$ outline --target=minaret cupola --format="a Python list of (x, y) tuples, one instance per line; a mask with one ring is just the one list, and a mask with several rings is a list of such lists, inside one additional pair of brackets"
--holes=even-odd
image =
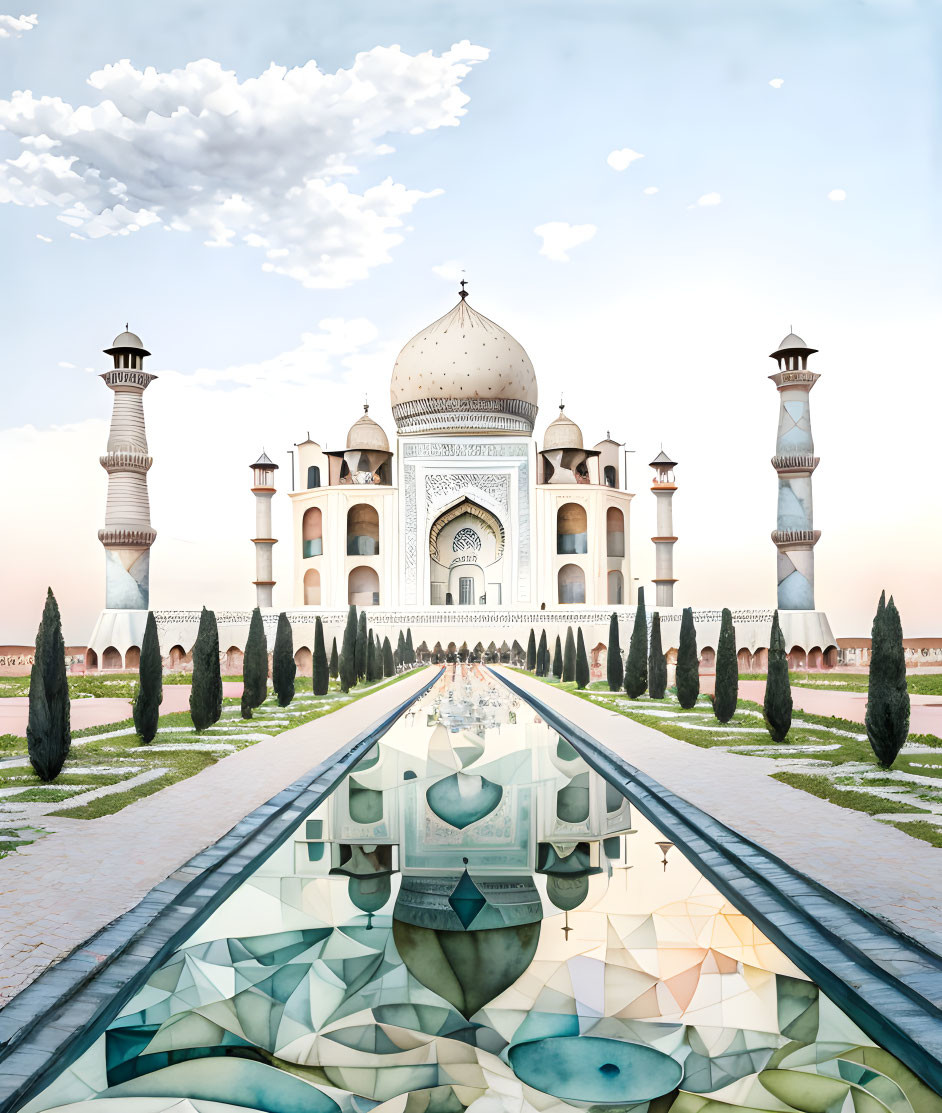
[(561, 401), (558, 415), (546, 430), (540, 455), (542, 462), (542, 483), (590, 484), (592, 480), (588, 462), (600, 456), (600, 451), (595, 449), (585, 450), (581, 428), (564, 412), (565, 406)]

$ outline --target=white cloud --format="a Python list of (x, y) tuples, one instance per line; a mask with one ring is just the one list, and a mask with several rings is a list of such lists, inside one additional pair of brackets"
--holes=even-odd
[(434, 274), (439, 277), (450, 282), (459, 282), (464, 275), (464, 270), (463, 266), (459, 261), (453, 260), (448, 260), (440, 264), (433, 266), (431, 269)]
[(776, 89), (781, 88), (784, 84), (784, 78), (773, 78), (767, 83), (772, 87)]
[(591, 224), (573, 225), (566, 222), (548, 222), (534, 228), (534, 233), (542, 238), (543, 243), (539, 253), (554, 261), (565, 262), (569, 261), (568, 251), (590, 240), (596, 233), (597, 227)]
[(61, 361), (56, 365), (60, 368), (67, 369), (75, 369), (75, 364), (65, 361)]
[(642, 192), (646, 195), (653, 195), (659, 193), (659, 187), (655, 186), (647, 186)]
[(700, 196), (694, 204), (688, 207), (708, 207), (720, 205), (723, 199), (720, 194), (716, 192), (711, 192)]
[(607, 164), (615, 171), (623, 171), (634, 161), (644, 158), (644, 155), (628, 147), (620, 149), (614, 150), (607, 156)]
[(398, 47), (380, 47), (358, 54), (350, 68), (324, 74), (313, 61), (292, 69), (272, 65), (259, 76), (239, 82), (235, 73), (206, 58), (172, 71), (138, 70), (126, 59), (91, 74), (89, 83), (99, 96), (95, 104), (74, 106), (58, 98), (17, 91), (0, 105), (0, 126), (21, 141), (21, 153), (0, 169), (0, 201), (58, 208), (60, 221), (91, 238), (131, 234), (151, 224), (199, 234), (213, 247), (248, 246), (264, 253), (263, 270), (288, 275), (310, 288), (340, 288), (366, 276), (403, 239), (404, 219), (420, 201), (441, 191), (411, 189), (387, 177), (356, 192), (346, 183), (361, 173), (363, 163), (393, 151), (387, 140), (396, 133), (414, 135), (459, 123), (469, 99), (460, 87), (471, 66), (487, 57), (488, 51), (465, 40), (441, 54), (408, 55)]
[(827, 196), (829, 200), (839, 202), (846, 200), (847, 194), (845, 190), (838, 188), (830, 191)]
[(18, 38), (35, 27), (38, 22), (37, 14), (27, 15), (22, 14), (18, 17), (7, 14), (0, 14), (0, 39)]
[(37, 239), (45, 243), (49, 243), (53, 242), (52, 238), (39, 233), (37, 233), (36, 236)]

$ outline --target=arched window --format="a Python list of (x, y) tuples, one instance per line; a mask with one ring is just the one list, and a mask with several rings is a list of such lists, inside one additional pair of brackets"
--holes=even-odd
[(380, 605), (379, 578), (376, 570), (366, 566), (358, 566), (349, 572), (348, 583), (348, 603), (366, 607)]
[(299, 674), (306, 676), (311, 676), (313, 671), (312, 662), (312, 652), (310, 648), (302, 646), (295, 652), (294, 657), (295, 663)]
[(302, 521), (302, 557), (307, 558), (321, 555), (323, 551), (322, 526), (322, 510), (318, 507), (310, 507), (305, 511)]
[(615, 507), (609, 507), (606, 513), (607, 553), (608, 557), (624, 557), (625, 550), (624, 516), (621, 510)]
[(580, 504), (570, 503), (560, 507), (557, 514), (557, 553), (569, 555), (587, 553), (587, 518), (585, 509)]
[(608, 587), (608, 594), (607, 603), (615, 605), (621, 605), (624, 601), (624, 581), (622, 573), (616, 569), (608, 573), (607, 581)]
[(585, 578), (583, 570), (579, 566), (572, 564), (567, 564), (560, 569), (558, 575), (558, 604), (585, 604)]
[(320, 475), (320, 467), (315, 465), (310, 465), (307, 469), (307, 489), (319, 488), (321, 484)]
[(109, 646), (103, 651), (102, 658), (102, 669), (122, 669), (122, 658), (120, 653), (114, 646)]
[(611, 488), (615, 488), (617, 484), (616, 468), (610, 465), (604, 466), (603, 477), (604, 485)]
[(86, 650), (85, 664), (87, 669), (98, 670), (98, 657), (96, 652), (91, 649)]
[(169, 654), (171, 671), (178, 669), (186, 662), (186, 653), (182, 646), (178, 644), (172, 647)]
[(309, 606), (319, 606), (321, 601), (321, 587), (320, 574), (317, 569), (311, 568), (305, 572), (303, 584), (304, 590), (304, 605)]
[(125, 660), (124, 665), (126, 669), (138, 669), (140, 665), (140, 648), (135, 645), (129, 647), (125, 655)]
[(236, 646), (230, 646), (226, 652), (225, 672), (231, 675), (237, 675), (242, 673), (244, 665), (244, 656), (243, 651)]
[(368, 504), (357, 504), (349, 509), (347, 516), (347, 555), (373, 556), (379, 554), (379, 518), (376, 509)]

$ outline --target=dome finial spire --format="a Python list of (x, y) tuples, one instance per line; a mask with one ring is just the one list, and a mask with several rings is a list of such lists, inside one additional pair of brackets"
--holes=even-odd
[(460, 281), (460, 285), (459, 296), (463, 301), (469, 296), (468, 292), (465, 288), (467, 285), (467, 280), (463, 278)]

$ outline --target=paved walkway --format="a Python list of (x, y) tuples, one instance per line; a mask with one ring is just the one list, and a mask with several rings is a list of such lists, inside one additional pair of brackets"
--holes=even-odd
[(181, 781), (112, 815), (89, 821), (60, 819), (61, 829), (0, 860), (0, 1004), (5, 1003), (52, 963), (57, 961), (116, 917), (134, 906), (147, 892), (195, 854), (221, 837), (246, 815), (341, 747), (427, 683), (433, 671), (426, 669), (325, 716), (233, 754), (185, 781)]
[[(792, 686), (793, 707), (813, 714), (827, 716), (831, 715), (861, 723), (865, 721), (868, 694)], [(914, 733), (933, 734), (942, 738), (942, 697), (925, 695), (911, 694), (910, 732)], [(740, 694), (744, 698), (761, 704), (765, 691), (765, 681), (740, 680)]]
[[(73, 730), (119, 722), (130, 718), (132, 713), (132, 702), (126, 699), (103, 697), (87, 697), (70, 700), (70, 722)], [(0, 697), (0, 734), (7, 733), (25, 737), (28, 717), (28, 697)], [(167, 684), (163, 688), (162, 714), (189, 710), (190, 685)], [(239, 697), (242, 693), (242, 682), (223, 681), (223, 693), (224, 697)]]
[(518, 670), (507, 670), (510, 678), (591, 734), (594, 738), (684, 798), (853, 903), (882, 918), (942, 954), (942, 851), (858, 812), (847, 810), (774, 780), (768, 775), (780, 768), (773, 760), (703, 749), (675, 739), (607, 709), (536, 680)]
[[(817, 689), (793, 685), (791, 690), (794, 708), (816, 715), (840, 717), (855, 722), (864, 723), (867, 703), (867, 694), (837, 690)], [(910, 728), (911, 733), (932, 734), (942, 738), (942, 696), (910, 694), (911, 707)], [(742, 698), (758, 703), (764, 701), (765, 681), (739, 679), (739, 693)], [(701, 692), (712, 693), (715, 680), (715, 674), (701, 674)]]

